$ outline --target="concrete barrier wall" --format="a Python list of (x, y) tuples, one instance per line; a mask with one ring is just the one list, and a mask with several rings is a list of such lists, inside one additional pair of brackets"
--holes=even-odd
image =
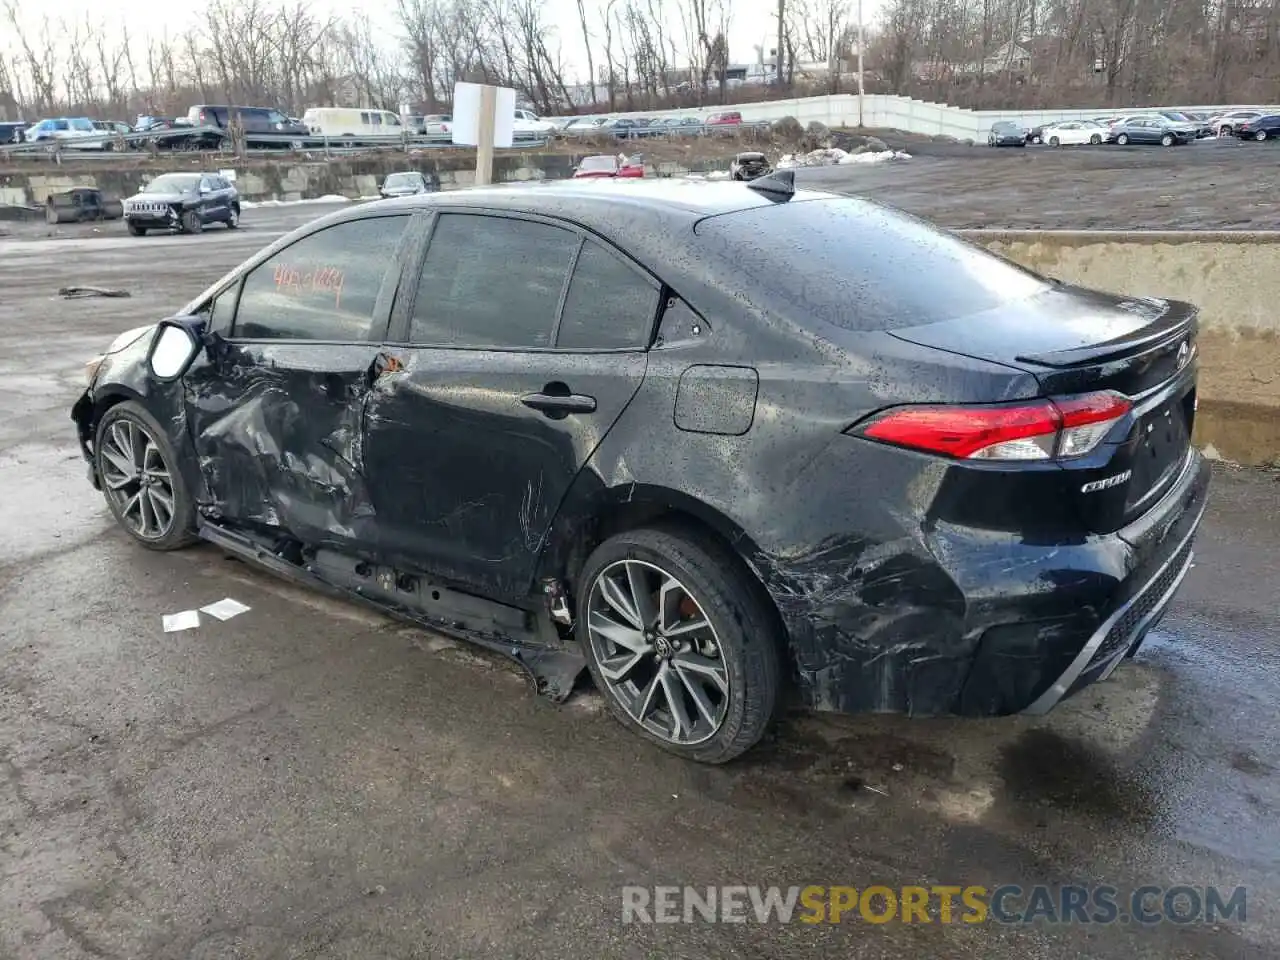
[[(983, 142), (992, 124), (997, 121), (1014, 121), (1029, 127), (1053, 120), (1084, 119), (1105, 115), (1148, 112), (1161, 109), (1182, 109), (1177, 107), (1132, 107), (1123, 109), (1091, 108), (1017, 111), (973, 110), (893, 95), (867, 95), (862, 98), (862, 125), (866, 127), (898, 130), (927, 135), (938, 135)], [(859, 119), (858, 98), (856, 94), (830, 95), (695, 109), (656, 111), (620, 112), (619, 116), (706, 115), (728, 109), (739, 110), (745, 120), (775, 120), (790, 115), (805, 124), (816, 121), (831, 127), (855, 127)]]
[(1200, 307), (1200, 410), (1196, 438), (1217, 448), (1227, 458), (1250, 464), (1280, 463), (1280, 233), (1239, 232), (969, 231), (962, 234), (1025, 266), (1067, 282), (1130, 295), (1165, 297), (1193, 302)]

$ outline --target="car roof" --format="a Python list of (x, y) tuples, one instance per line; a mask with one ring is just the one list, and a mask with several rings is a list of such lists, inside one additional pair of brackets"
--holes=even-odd
[[(546, 216), (570, 221), (623, 245), (639, 245), (656, 226), (689, 225), (707, 217), (772, 205), (776, 202), (744, 183), (703, 181), (675, 178), (657, 178), (626, 181), (561, 180), (457, 190), (379, 202), (383, 209), (394, 207), (428, 208), (445, 206), (467, 207)], [(790, 202), (839, 197), (829, 192), (797, 189)], [(356, 215), (360, 208), (349, 211)]]

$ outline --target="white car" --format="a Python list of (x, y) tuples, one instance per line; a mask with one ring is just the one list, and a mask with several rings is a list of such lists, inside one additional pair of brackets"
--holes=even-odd
[(542, 119), (531, 111), (524, 109), (516, 109), (514, 115), (514, 133), (527, 135), (532, 134), (549, 135), (555, 132), (555, 124)]
[(1107, 127), (1093, 121), (1082, 120), (1078, 121), (1067, 121), (1043, 128), (1041, 134), (1042, 142), (1051, 146), (1080, 145), (1097, 145), (1106, 141), (1109, 132)]
[(1210, 123), (1215, 136), (1229, 136), (1233, 134), (1236, 127), (1245, 122), (1256, 119), (1264, 115), (1264, 111), (1247, 109), (1226, 112), (1213, 118)]
[(102, 149), (107, 141), (89, 118), (49, 118), (41, 121), (28, 128), (24, 135), (27, 142), (46, 142), (59, 141), (62, 147), (69, 149)]

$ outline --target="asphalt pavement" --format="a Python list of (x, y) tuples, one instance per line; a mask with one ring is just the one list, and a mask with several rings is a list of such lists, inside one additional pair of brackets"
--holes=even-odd
[[(1280, 751), (1277, 730), (1280, 491), (1275, 474), (1220, 468), (1193, 569), (1169, 615), (1135, 661), (1045, 718), (978, 721), (792, 715), (762, 748), (724, 769), (693, 766), (651, 749), (613, 723), (589, 691), (559, 708), (535, 697), (509, 665), (447, 640), (290, 586), (204, 546), (161, 556), (131, 545), (87, 482), (67, 412), (81, 385), (81, 363), (123, 329), (162, 317), (281, 231), (323, 211), (312, 206), (249, 210), (239, 232), (212, 228), (202, 236), (129, 238), (120, 223), (77, 228), (54, 238), (0, 239), (0, 781), (0, 958), (538, 958), (1039, 957), (1138, 958), (1275, 957), (1280, 939)], [(623, 885), (1001, 885), (1008, 883), (1247, 887), (1246, 922), (1137, 924), (743, 923), (622, 924)], [(227, 597), (249, 605), (247, 614), (180, 633), (162, 633), (161, 616)], [(57, 288), (75, 284), (128, 289), (128, 299), (61, 300)]]

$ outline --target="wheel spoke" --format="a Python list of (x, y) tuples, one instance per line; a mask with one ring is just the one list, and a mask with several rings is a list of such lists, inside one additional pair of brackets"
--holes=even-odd
[(708, 629), (710, 626), (709, 621), (703, 618), (696, 618), (680, 624), (670, 629), (663, 631), (665, 636), (669, 638), (679, 637), (699, 630)]
[(665, 577), (658, 593), (658, 629), (665, 635), (671, 635), (672, 628), (676, 626), (680, 619), (680, 604), (685, 595), (681, 586), (674, 578)]
[(728, 692), (728, 681), (726, 668), (720, 660), (689, 652), (675, 654), (672, 665), (684, 676), (692, 676), (709, 682), (723, 694)]
[(599, 585), (601, 596), (610, 607), (624, 618), (637, 630), (642, 630), (644, 626), (641, 620), (631, 597), (612, 576), (605, 575), (600, 578)]
[(636, 654), (643, 654), (651, 651), (652, 647), (640, 631), (612, 620), (597, 610), (590, 613), (588, 624), (590, 630), (617, 646)]
[(139, 521), (134, 527), (145, 526), (145, 521), (142, 517), (142, 510), (141, 505), (142, 491), (140, 490), (129, 497), (121, 508), (121, 517), (128, 518), (136, 509), (139, 514)]
[(714, 728), (716, 724), (716, 707), (710, 700), (705, 689), (697, 676), (691, 676), (676, 663), (673, 663), (674, 668), (673, 672), (678, 676), (685, 690), (694, 703), (698, 713), (707, 724)]
[(616, 683), (625, 681), (634, 667), (642, 661), (644, 654), (629, 651), (606, 658), (602, 658), (599, 664), (601, 672), (608, 680)]
[(102, 451), (103, 458), (127, 481), (135, 479), (135, 467), (124, 452), (117, 449), (114, 443), (110, 444), (104, 444)]
[(168, 527), (172, 519), (173, 511), (173, 505), (172, 498), (158, 487), (153, 485), (147, 488), (147, 497), (160, 532), (164, 532)]
[(655, 605), (653, 592), (650, 585), (650, 569), (644, 565), (628, 561), (626, 565), (627, 577), (633, 603), (639, 619), (639, 626), (643, 629), (655, 627), (658, 617), (658, 612)]
[(624, 703), (631, 715), (639, 722), (643, 723), (652, 710), (656, 693), (660, 685), (661, 679), (666, 668), (664, 664), (654, 675), (644, 689), (638, 696), (632, 698), (629, 705)]
[(689, 739), (693, 728), (683, 698), (683, 685), (675, 676), (665, 663), (658, 673), (658, 675), (671, 719), (671, 739), (678, 742)]

